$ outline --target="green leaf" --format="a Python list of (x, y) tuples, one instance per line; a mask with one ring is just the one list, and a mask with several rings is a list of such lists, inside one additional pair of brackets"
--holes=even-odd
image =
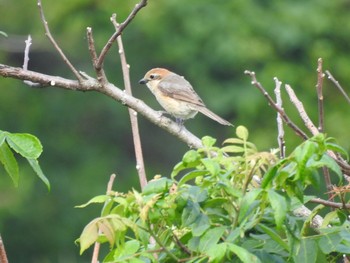
[(197, 178), (195, 177), (202, 176), (208, 174), (208, 172), (204, 170), (195, 170), (193, 171), (192, 171), (184, 175), (180, 180), (178, 184), (178, 187), (182, 186), (182, 185), (191, 180)]
[(100, 196), (96, 196), (91, 199), (86, 203), (81, 205), (75, 206), (75, 208), (84, 208), (91, 204), (96, 203), (105, 203), (108, 199), (112, 198), (110, 196), (106, 195), (98, 195)]
[(192, 201), (193, 200), (188, 200), (188, 202), (186, 206), (183, 211), (182, 216), (182, 226), (187, 227), (185, 226), (189, 226), (194, 223), (196, 219), (200, 216), (200, 208), (199, 204)]
[(148, 182), (148, 183), (144, 188), (142, 192), (145, 196), (146, 195), (157, 193), (163, 193), (168, 192), (169, 188), (169, 185), (173, 184), (171, 183), (173, 182), (169, 179), (165, 177), (162, 177), (158, 179), (154, 179)]
[(286, 197), (284, 197), (273, 190), (271, 188), (268, 192), (268, 198), (271, 204), (271, 206), (274, 211), (274, 216), (277, 228), (281, 228), (284, 223), (285, 217), (286, 219), (286, 214), (288, 210), (289, 206), (285, 198)]
[(328, 233), (330, 234), (325, 234), (318, 240), (318, 244), (323, 253), (328, 254), (332, 252), (337, 251), (337, 246), (340, 244), (341, 240), (339, 233)]
[(207, 215), (201, 213), (196, 219), (190, 226), (192, 228), (192, 232), (193, 236), (200, 236), (210, 227), (210, 223), (209, 219)]
[(98, 226), (95, 221), (90, 222), (84, 229), (79, 239), (80, 245), (80, 255), (87, 249), (96, 241), (99, 236), (99, 232), (98, 234), (99, 229)]
[(204, 136), (202, 139), (203, 146), (208, 147), (208, 148), (213, 146), (216, 142), (216, 139), (213, 138), (209, 136)]
[(227, 244), (225, 243), (219, 243), (221, 244), (216, 244), (212, 246), (205, 252), (209, 257), (209, 262), (216, 263), (221, 263), (226, 253), (227, 248)]
[(317, 260), (318, 248), (316, 243), (315, 240), (307, 238), (302, 238), (300, 241), (300, 246), (299, 248), (293, 256), (294, 262), (313, 263), (315, 263)]
[(291, 250), (290, 249), (287, 243), (272, 229), (263, 224), (259, 224), (259, 226), (262, 230), (262, 231), (268, 235), (276, 242), (287, 251)]
[(237, 137), (245, 141), (249, 140), (248, 139), (249, 134), (247, 128), (243, 126), (238, 126), (236, 129), (236, 133)]
[(6, 132), (6, 140), (11, 148), (18, 153), (24, 157), (30, 159), (36, 159), (41, 155), (43, 148), (38, 138), (30, 134), (22, 133), (10, 133)]
[(220, 169), (220, 168), (219, 164), (215, 161), (211, 159), (202, 159), (201, 161), (205, 167), (209, 172), (210, 174), (215, 176), (219, 173)]
[(229, 145), (230, 146), (226, 146), (221, 149), (225, 152), (234, 153), (241, 153), (245, 151), (244, 147), (243, 146)]
[(31, 166), (38, 176), (44, 183), (47, 187), (49, 191), (50, 189), (50, 183), (46, 176), (44, 175), (38, 162), (38, 160), (29, 158), (27, 158), (28, 161)]
[(201, 158), (200, 154), (196, 151), (195, 150), (191, 150), (187, 152), (186, 152), (184, 156), (183, 157), (182, 161), (186, 164), (191, 166), (196, 165), (197, 165), (200, 158)]
[(6, 132), (0, 130), (0, 146), (3, 144), (6, 138)]
[(223, 235), (226, 229), (226, 227), (217, 227), (210, 229), (200, 238), (199, 249), (202, 252), (206, 252), (213, 246), (218, 243), (218, 242)]
[(259, 263), (261, 262), (259, 258), (244, 248), (231, 243), (227, 244), (230, 251), (231, 251), (244, 263)]
[(18, 186), (19, 176), (19, 170), (17, 162), (12, 152), (6, 143), (2, 143), (0, 146), (0, 161), (3, 165), (6, 171), (11, 178), (16, 188)]
[(342, 172), (339, 166), (334, 159), (329, 156), (328, 154), (324, 154), (321, 158), (322, 159), (318, 160), (310, 159), (307, 164), (308, 166), (308, 168), (312, 168), (316, 169), (325, 166), (327, 167), (337, 174), (340, 179), (342, 178)]
[(256, 206), (260, 204), (261, 200), (256, 200), (259, 195), (262, 191), (262, 189), (253, 189), (253, 190), (244, 195), (244, 196), (241, 202), (239, 216), (238, 221), (241, 222), (247, 217), (249, 216)]

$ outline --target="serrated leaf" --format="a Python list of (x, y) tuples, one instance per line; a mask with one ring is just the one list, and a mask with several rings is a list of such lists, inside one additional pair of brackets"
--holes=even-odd
[(289, 206), (285, 198), (286, 197), (284, 197), (273, 190), (272, 189), (268, 191), (268, 198), (271, 204), (271, 206), (274, 211), (274, 216), (277, 228), (281, 228), (283, 224), (286, 217), (286, 215)]
[(342, 172), (339, 166), (334, 159), (329, 156), (328, 154), (324, 154), (321, 158), (322, 159), (318, 160), (310, 159), (307, 164), (308, 166), (308, 168), (312, 168), (316, 169), (325, 166), (327, 167), (337, 174), (340, 179), (342, 178)]
[(244, 140), (245, 141), (249, 140), (248, 139), (249, 134), (247, 128), (243, 126), (238, 126), (236, 129), (236, 133), (237, 137)]
[(38, 138), (30, 134), (22, 133), (10, 133), (6, 132), (6, 140), (10, 147), (19, 154), (28, 159), (36, 159), (41, 155), (43, 148)]
[(182, 222), (182, 226), (185, 226), (183, 227), (189, 226), (194, 223), (197, 218), (199, 217), (200, 213), (200, 209), (199, 204), (192, 201), (193, 200), (188, 200), (187, 204), (182, 213), (182, 217), (181, 218)]
[(100, 196), (96, 196), (91, 199), (87, 202), (81, 205), (75, 206), (75, 208), (84, 208), (91, 204), (96, 203), (104, 203), (109, 199), (111, 199), (111, 197), (107, 195), (98, 195)]
[(18, 188), (19, 174), (19, 170), (17, 162), (12, 152), (6, 143), (2, 143), (4, 144), (0, 145), (0, 161), (3, 165), (7, 173), (11, 178), (16, 188), (17, 186)]
[(28, 161), (31, 166), (40, 179), (42, 180), (47, 187), (50, 192), (50, 183), (49, 181), (42, 171), (38, 161), (39, 160), (27, 158)]

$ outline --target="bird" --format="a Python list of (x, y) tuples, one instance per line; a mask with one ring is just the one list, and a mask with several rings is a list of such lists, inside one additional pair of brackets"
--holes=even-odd
[(190, 83), (183, 77), (164, 68), (153, 68), (147, 72), (143, 78), (138, 82), (141, 84), (146, 84), (149, 89), (156, 98), (160, 105), (164, 108), (166, 112), (173, 116), (178, 124), (183, 125), (184, 121), (191, 118), (194, 118), (197, 113), (200, 112), (215, 121), (223, 125), (234, 126), (229, 122), (222, 118), (207, 108), (203, 101), (195, 91)]

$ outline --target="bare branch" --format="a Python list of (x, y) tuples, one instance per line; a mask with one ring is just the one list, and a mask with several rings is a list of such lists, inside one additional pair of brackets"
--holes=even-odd
[[(280, 151), (280, 157), (281, 159), (285, 158), (285, 146), (284, 133), (283, 122), (281, 116), (281, 114), (277, 112), (277, 119), (278, 139), (278, 143)], [(276, 105), (282, 109), (283, 109), (282, 104), (281, 90), (281, 86), (282, 82), (280, 82), (276, 77), (274, 78), (275, 82), (275, 90), (274, 90), (276, 98)]]
[(308, 130), (314, 135), (318, 134), (319, 132), (318, 130), (309, 117), (306, 112), (302, 102), (298, 99), (294, 91), (291, 87), (291, 86), (287, 84), (286, 83), (285, 88), (289, 96), (291, 101), (299, 112), (299, 114)]
[(5, 248), (1, 235), (0, 236), (0, 263), (8, 263), (8, 261)]
[(330, 72), (330, 71), (327, 70), (325, 71), (328, 77), (328, 79), (332, 81), (342, 94), (344, 96), (348, 103), (350, 103), (350, 99), (349, 97), (344, 90), (337, 80), (336, 80)]
[(88, 46), (89, 50), (92, 60), (95, 71), (97, 76), (97, 80), (102, 84), (100, 85), (106, 85), (108, 82), (106, 75), (103, 68), (100, 68), (99, 71), (96, 67), (96, 65), (98, 58), (96, 51), (96, 50), (92, 33), (92, 28), (90, 27), (87, 28), (87, 32)]
[[(27, 40), (25, 40), (25, 44), (24, 57), (23, 69), (26, 70), (28, 69), (29, 59), (29, 55), (30, 47), (32, 43), (32, 39), (30, 35), (29, 34)], [(33, 87), (40, 87), (40, 84), (29, 81), (22, 81), (27, 85)]]
[(323, 81), (324, 75), (322, 67), (322, 62), (323, 64), (322, 58), (319, 58), (318, 60), (317, 75), (317, 82), (316, 86), (318, 99), (318, 105), (319, 121), (318, 128), (319, 132), (324, 132), (324, 107), (323, 103), (324, 99), (323, 94)]
[(252, 80), (252, 85), (253, 85), (259, 89), (268, 101), (270, 106), (276, 110), (281, 116), (284, 122), (291, 128), (293, 129), (298, 136), (305, 140), (309, 138), (308, 137), (297, 125), (292, 122), (283, 109), (276, 104), (268, 93), (261, 84), (262, 83), (258, 82), (256, 77), (255, 72), (245, 70), (245, 74), (250, 76)]
[(311, 199), (310, 202), (315, 203), (322, 204), (329, 207), (343, 209), (350, 209), (350, 204), (337, 203), (335, 202), (325, 200), (318, 198), (313, 198), (315, 199)]
[(52, 36), (45, 17), (42, 5), (41, 0), (38, 0), (37, 4), (40, 12), (41, 19), (45, 29), (45, 34), (58, 52), (63, 60), (67, 65), (78, 80), (80, 83), (84, 81), (84, 80), (82, 77), (69, 60), (65, 55), (55, 40)]
[(11, 67), (6, 65), (0, 64), (0, 76), (23, 80), (28, 80), (39, 83), (43, 86), (53, 86), (69, 90), (88, 91), (94, 90), (102, 93), (131, 108), (142, 115), (156, 125), (162, 128), (182, 141), (192, 148), (201, 148), (202, 146), (201, 140), (186, 129), (182, 128), (175, 122), (170, 119), (165, 117), (160, 113), (151, 108), (142, 101), (131, 96), (110, 83), (101, 87), (101, 84), (96, 79), (88, 78), (81, 83), (81, 84), (77, 81), (35, 72), (33, 71), (27, 71), (20, 68)]
[(131, 12), (124, 22), (120, 24), (118, 31), (115, 32), (110, 38), (102, 50), (95, 67), (97, 70), (101, 70), (105, 57), (112, 45), (117, 38), (123, 31), (141, 9), (147, 5), (148, 0), (142, 0), (137, 4), (136, 4), (134, 9)]
[[(94, 263), (98, 263), (98, 257), (100, 249), (100, 244), (99, 242), (95, 242), (93, 252), (92, 258), (91, 262)], [(113, 173), (110, 177), (109, 181), (107, 185), (107, 187), (106, 194), (108, 195), (112, 190), (113, 184), (116, 177), (115, 173), (114, 175)], [(99, 228), (99, 235), (103, 234), (102, 233), (102, 232)]]
[[(146, 186), (147, 180), (144, 163), (142, 149), (137, 116), (137, 112), (130, 108), (129, 109), (129, 114), (130, 118), (133, 137), (134, 145), (136, 160), (137, 165), (136, 166), (138, 172), (140, 184), (142, 189)], [(132, 95), (131, 83), (130, 82), (129, 66), (127, 63), (123, 45), (122, 39), (120, 34), (117, 39), (119, 49), (119, 53), (121, 61), (125, 91), (130, 95)], [(116, 20), (116, 14), (112, 14), (111, 20), (117, 32), (119, 29), (119, 25)]]

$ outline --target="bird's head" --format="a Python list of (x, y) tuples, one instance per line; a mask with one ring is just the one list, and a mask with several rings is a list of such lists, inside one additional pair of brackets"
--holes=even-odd
[(150, 82), (150, 83), (154, 82), (158, 82), (165, 78), (165, 77), (171, 73), (169, 70), (162, 68), (154, 68), (150, 70), (145, 74), (145, 76), (138, 82), (141, 84), (146, 84)]

